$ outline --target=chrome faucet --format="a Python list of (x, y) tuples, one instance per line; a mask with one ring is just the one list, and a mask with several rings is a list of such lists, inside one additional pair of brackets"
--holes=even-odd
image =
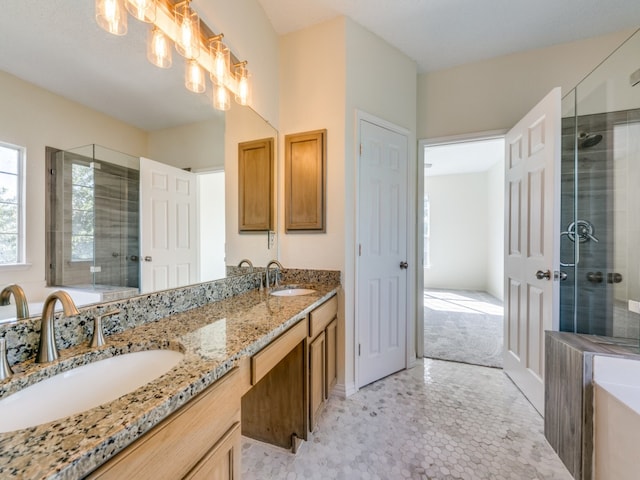
[(36, 359), (36, 363), (46, 363), (54, 361), (58, 358), (58, 353), (55, 341), (55, 331), (54, 327), (55, 311), (55, 305), (58, 300), (61, 302), (65, 316), (71, 316), (78, 315), (79, 313), (72, 299), (66, 291), (58, 290), (50, 294), (44, 301), (42, 315), (39, 348)]
[(16, 284), (11, 284), (2, 289), (0, 293), (0, 306), (5, 306), (10, 304), (10, 296), (13, 294), (16, 306), (17, 319), (24, 319), (29, 318), (29, 311), (26, 296), (22, 288)]
[(238, 263), (237, 267), (242, 267), (242, 265), (246, 263), (250, 268), (250, 273), (253, 273), (254, 269), (254, 267), (252, 263), (249, 259), (243, 259)]
[(271, 285), (269, 271), (270, 271), (270, 267), (275, 264), (276, 268), (274, 286), (277, 287), (279, 286), (279, 274), (283, 269), (283, 265), (282, 267), (281, 263), (276, 260), (272, 260), (267, 264), (266, 269), (266, 288), (270, 288)]

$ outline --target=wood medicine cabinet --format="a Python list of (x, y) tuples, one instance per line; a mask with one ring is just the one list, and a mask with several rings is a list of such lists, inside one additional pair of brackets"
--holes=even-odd
[(327, 130), (314, 131), (289, 135), (285, 135), (285, 227), (287, 232), (306, 231), (325, 232), (326, 143)]
[(250, 232), (274, 230), (274, 138), (267, 138), (238, 144), (239, 177), (239, 232)]

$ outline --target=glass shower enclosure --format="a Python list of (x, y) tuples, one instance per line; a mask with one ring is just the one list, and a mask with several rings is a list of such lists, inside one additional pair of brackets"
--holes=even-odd
[(567, 277), (560, 285), (560, 330), (565, 331), (615, 337), (618, 343), (637, 345), (640, 338), (640, 30), (624, 43), (570, 92), (562, 99), (561, 210), (560, 269)]
[(140, 270), (139, 253), (139, 183), (139, 158), (95, 145), (89, 145), (78, 148), (56, 152), (52, 171), (49, 244), (50, 267), (49, 286), (62, 286), (106, 292), (129, 292), (125, 296), (138, 293)]

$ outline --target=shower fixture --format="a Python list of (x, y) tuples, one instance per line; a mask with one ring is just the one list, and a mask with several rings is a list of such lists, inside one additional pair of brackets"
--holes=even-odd
[(603, 137), (601, 134), (594, 134), (586, 132), (581, 132), (578, 136), (578, 146), (581, 148), (589, 148), (599, 144)]

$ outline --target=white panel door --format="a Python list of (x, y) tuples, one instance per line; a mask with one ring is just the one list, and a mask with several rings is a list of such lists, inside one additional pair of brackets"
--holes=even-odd
[(198, 241), (196, 233), (197, 195), (197, 184), (195, 174), (141, 157), (140, 166), (141, 187), (140, 192), (141, 226), (141, 293), (188, 285), (198, 281), (197, 248)]
[(363, 386), (406, 367), (407, 329), (407, 239), (408, 141), (406, 136), (366, 121), (360, 120), (361, 150), (359, 166), (358, 221), (359, 249), (357, 275), (357, 313), (359, 346), (358, 369), (358, 387)]
[(539, 412), (544, 413), (544, 330), (558, 330), (559, 320), (558, 283), (554, 278), (554, 269), (559, 267), (559, 237), (557, 229), (559, 222), (560, 139), (561, 103), (560, 88), (555, 88), (521, 120), (506, 136), (505, 218), (505, 305), (504, 328), (504, 370)]

